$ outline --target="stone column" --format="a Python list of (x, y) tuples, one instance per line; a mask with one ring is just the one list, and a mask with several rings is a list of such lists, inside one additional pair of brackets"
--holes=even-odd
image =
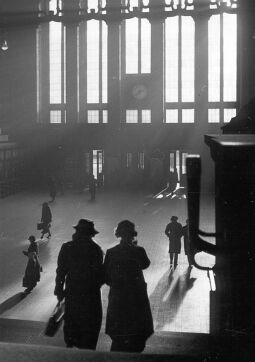
[(159, 9), (161, 6), (163, 11), (164, 0), (150, 0), (151, 24), (151, 71), (152, 81), (151, 86), (153, 103), (151, 113), (151, 118), (152, 124), (162, 124), (164, 116), (164, 79), (163, 81), (164, 73), (164, 50), (163, 52), (164, 44), (164, 20), (163, 12), (161, 13)]

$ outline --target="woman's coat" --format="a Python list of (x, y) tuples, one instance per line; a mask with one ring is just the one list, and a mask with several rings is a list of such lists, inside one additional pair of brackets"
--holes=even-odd
[(142, 270), (149, 266), (150, 262), (144, 249), (131, 243), (127, 243), (121, 242), (120, 244), (108, 250), (107, 251), (104, 263), (105, 281), (110, 287), (106, 321), (106, 334), (113, 338), (117, 336), (123, 336), (138, 335), (147, 338), (153, 333), (153, 324), (151, 311), (147, 291), (147, 285), (145, 282)]

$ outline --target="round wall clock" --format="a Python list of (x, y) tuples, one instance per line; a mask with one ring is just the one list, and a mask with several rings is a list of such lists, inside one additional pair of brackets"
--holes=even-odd
[(133, 97), (139, 100), (140, 100), (144, 99), (147, 95), (147, 90), (146, 86), (145, 86), (142, 84), (138, 84), (133, 87), (132, 92)]

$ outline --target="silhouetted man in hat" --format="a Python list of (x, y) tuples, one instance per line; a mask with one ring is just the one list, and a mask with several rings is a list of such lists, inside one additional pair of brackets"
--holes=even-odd
[(92, 239), (98, 232), (94, 227), (94, 222), (82, 218), (75, 227), (75, 232), (72, 237), (72, 241), (67, 242), (62, 245), (58, 258), (58, 264), (56, 272), (56, 284), (54, 293), (60, 302), (65, 297), (64, 335), (64, 339), (67, 347), (74, 347), (90, 349), (96, 349), (97, 342), (101, 326), (102, 318), (102, 309), (100, 287), (101, 289), (102, 281), (103, 252), (96, 242)]
[(171, 218), (171, 222), (166, 226), (165, 233), (169, 239), (169, 246), (170, 264), (170, 268), (173, 264), (173, 260), (174, 262), (174, 268), (176, 268), (178, 263), (178, 254), (180, 254), (181, 248), (182, 227), (182, 226), (178, 221), (177, 223), (178, 217), (176, 216), (172, 216)]

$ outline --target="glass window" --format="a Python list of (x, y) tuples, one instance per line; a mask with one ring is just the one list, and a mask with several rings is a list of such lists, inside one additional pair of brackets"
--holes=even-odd
[(178, 84), (179, 80), (178, 69), (179, 56), (178, 49), (179, 24), (179, 17), (171, 17), (166, 19), (165, 26), (165, 65), (166, 63), (165, 70), (165, 92), (166, 102), (178, 102)]
[(91, 20), (87, 22), (87, 103), (99, 103), (99, 22), (96, 20)]
[(88, 110), (88, 123), (99, 123), (99, 110)]
[(190, 17), (182, 17), (181, 20), (182, 28), (181, 26), (182, 32), (182, 37), (181, 41), (182, 47), (182, 62), (181, 66), (182, 74), (181, 73), (182, 79), (182, 83), (181, 87), (182, 91), (182, 102), (194, 102), (194, 68), (195, 70), (194, 63), (194, 43), (195, 25), (194, 20)]
[(126, 123), (138, 123), (138, 110), (126, 110)]
[(176, 109), (166, 109), (166, 123), (178, 123), (178, 110)]
[(107, 110), (103, 110), (102, 115), (103, 113), (103, 121), (102, 119), (103, 123), (108, 123), (108, 111)]
[(183, 109), (182, 112), (182, 123), (194, 123), (194, 109)]
[(218, 109), (209, 109), (208, 112), (208, 122), (211, 123), (219, 123), (220, 121), (220, 110)]
[(138, 73), (138, 18), (133, 18), (131, 19), (127, 19), (125, 22), (126, 35), (125, 38), (126, 50), (125, 48), (126, 56), (126, 73)]
[(142, 115), (141, 119), (142, 117), (142, 123), (151, 123), (151, 110), (142, 110), (141, 115)]
[(61, 123), (61, 110), (51, 110), (50, 113), (50, 123)]
[(151, 26), (150, 22), (146, 19), (141, 19), (141, 73), (150, 73), (151, 71)]
[(226, 123), (230, 122), (231, 118), (235, 117), (236, 115), (236, 109), (224, 109), (224, 123)]
[(223, 92), (223, 101), (236, 101), (236, 93), (237, 71), (237, 16), (234, 14), (228, 14), (224, 13), (223, 16)]
[(50, 32), (50, 41), (49, 45), (50, 59), (50, 104), (60, 104), (62, 101), (62, 29), (62, 23), (54, 22), (50, 22), (49, 26)]

